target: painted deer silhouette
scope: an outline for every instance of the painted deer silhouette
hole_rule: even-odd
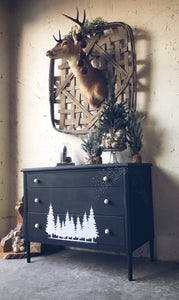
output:
[[[71,69],[72,73],[77,77],[79,81],[80,89],[81,93],[87,96],[88,103],[94,107],[99,108],[104,100],[108,95],[107,84],[106,80],[101,70],[93,67],[90,62],[86,54],[83,50],[86,46],[86,42],[83,38],[83,30],[86,18],[86,14],[84,10],[84,17],[82,22],[79,21],[79,12],[77,8],[77,15],[76,19],[64,14],[62,14],[80,26],[75,25],[73,29],[72,38],[61,39],[61,35],[59,30],[59,39],[54,38],[57,43],[55,47],[45,53],[49,58],[53,59],[57,59],[61,58],[67,60]]]

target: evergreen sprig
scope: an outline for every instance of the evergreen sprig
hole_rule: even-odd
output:
[[[129,114],[129,119],[127,129],[127,139],[133,155],[138,154],[141,149],[143,146],[142,142],[143,136],[143,132],[141,124],[145,117],[141,118],[138,117],[136,109],[132,108]]]
[[[90,34],[94,33],[94,32],[99,30],[103,30],[104,28],[108,23],[105,21],[104,21],[102,17],[98,17],[94,19],[93,18],[91,22],[88,20],[87,19],[84,25],[84,35]]]
[[[86,20],[83,28],[83,36],[92,34],[97,31],[103,30],[104,28],[108,23],[105,21],[104,21],[102,17],[98,17],[94,19],[91,20],[93,21]],[[73,27],[72,27],[70,32],[63,37],[65,38],[71,38],[72,40]]]
[[[116,104],[117,100],[117,98],[115,95],[115,89],[116,77],[115,80],[109,85],[108,90],[108,98],[104,101],[104,105],[103,109],[99,118],[98,127],[100,127],[102,132],[106,132],[113,128],[115,131],[119,129],[123,129],[125,128],[127,124],[128,110],[127,102],[122,102],[118,104]]]
[[[101,149],[99,141],[96,137],[96,134],[91,131],[93,130],[90,130],[86,140],[83,138],[81,138],[81,139],[83,143],[81,145],[82,149],[87,153],[89,154],[87,155],[93,156],[91,157],[97,156],[101,154]]]

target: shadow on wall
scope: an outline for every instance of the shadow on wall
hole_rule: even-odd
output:
[[[156,234],[155,249],[156,254],[156,258],[159,258],[161,260],[170,260],[177,261],[179,254],[178,241],[179,233],[178,218],[179,220],[178,213],[178,198],[179,184],[177,179],[170,173],[163,172],[159,167],[153,166],[153,184],[154,206],[154,226]]]
[[[149,110],[150,102],[150,91],[151,77],[151,73],[152,63],[150,55],[151,51],[151,38],[148,32],[145,31],[141,29],[137,28],[133,29],[135,45],[136,54],[136,58],[137,80],[137,98],[142,98],[143,103],[140,104],[142,104],[142,108],[143,114],[147,114]]]
[[[151,76],[152,64],[152,56],[151,58],[152,50],[152,39],[149,33],[141,29],[137,28],[134,31],[134,36],[136,52],[137,60],[136,58],[137,78],[137,107],[139,107],[139,113],[141,117],[145,117],[143,124],[144,137],[143,144],[144,142],[143,151],[143,155],[144,161],[151,162],[155,165],[155,160],[162,152],[163,146],[163,142],[165,138],[165,134],[160,127],[158,120],[151,117],[150,113],[151,91],[151,84],[152,80]]]
[[[154,255],[155,259],[166,261],[178,261],[179,253],[178,241],[179,233],[178,219],[179,219],[178,213],[179,209],[178,208],[178,196],[179,184],[177,178],[174,178],[172,174],[164,172],[154,164],[152,168],[152,178],[153,194],[154,202],[153,200],[154,222],[154,243],[155,241],[154,250]],[[149,244],[147,243],[134,252],[134,256],[139,257],[149,257]]]
[[[156,246],[155,251],[156,258],[165,260],[169,259],[174,260],[179,256],[177,245],[176,246],[176,250],[174,250],[174,243],[176,245],[179,234],[178,223],[177,225],[178,216],[177,218],[178,196],[179,184],[176,178],[169,172],[165,172],[154,164],[163,153],[164,149],[164,142],[166,139],[165,131],[160,126],[159,120],[152,117],[150,113],[151,91],[151,84],[152,80],[151,76],[152,66],[152,39],[149,33],[143,30],[136,28],[138,29],[134,29],[134,35],[137,60],[136,59],[137,73],[137,107],[139,107],[140,115],[146,117],[143,122],[144,146],[142,150],[144,162],[151,162],[153,165],[152,171],[153,191],[154,217],[155,241]],[[141,250],[141,253],[147,254],[145,247]],[[139,58],[141,54],[142,58]]]

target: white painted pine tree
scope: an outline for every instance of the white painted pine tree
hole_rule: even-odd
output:
[[[56,234],[59,238],[61,235],[61,225],[59,215],[57,216],[56,225]]]
[[[75,237],[75,226],[74,222],[73,217],[70,217],[68,211],[67,211],[65,219],[65,227],[66,233],[65,231],[66,237],[67,239],[71,239]]]
[[[49,210],[47,217],[46,229],[45,229],[48,234],[52,239],[52,236],[55,232],[56,231],[55,228],[56,230],[55,224],[55,220],[54,216],[53,209],[52,205],[50,203]]]
[[[91,240],[92,238],[92,242],[94,242],[94,238],[95,239],[100,236],[99,235],[97,228],[95,219],[94,214],[93,208],[91,206],[90,213],[88,219],[88,225],[90,229],[88,232],[88,235]]]
[[[81,239],[83,236],[82,232],[82,228],[79,216],[77,217],[76,230],[75,237],[79,239]]]
[[[64,234],[65,235],[64,233],[65,231],[65,226],[64,221],[62,221],[61,228],[61,233],[60,237],[63,238],[65,238]]]
[[[81,217],[77,216],[76,227],[73,216],[70,217],[68,211],[67,212],[65,217],[65,221],[60,220],[60,218],[58,214],[57,216],[56,223],[55,221],[53,209],[52,205],[50,204],[48,213],[47,218],[46,228],[45,229],[48,234],[50,238],[72,240],[70,239],[76,240],[80,240],[86,242],[90,242],[89,240],[94,243],[94,239],[95,239],[100,236],[99,235],[96,224],[93,208],[91,206],[90,212],[88,217],[85,211],[82,222],[81,224],[80,218]]]
[[[85,240],[85,242],[88,237],[88,221],[86,211],[83,216],[82,227],[82,238],[86,239]]]
[[[66,235],[66,238],[69,238],[71,234],[70,230],[71,224],[69,215],[68,211],[67,211],[65,219],[65,230],[64,235]]]
[[[75,225],[73,217],[71,215],[70,223],[70,227],[71,235],[72,239],[74,239],[76,234]]]

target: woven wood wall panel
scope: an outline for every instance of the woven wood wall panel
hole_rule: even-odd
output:
[[[97,32],[92,36],[88,36],[86,40],[87,44],[85,51],[91,61],[93,66],[103,70],[109,83],[117,75],[117,80],[115,90],[116,95],[118,98],[118,102],[127,101],[130,107],[136,107],[136,73],[135,52],[133,34],[132,29],[127,24],[121,23],[109,23],[102,32]],[[51,118],[53,126],[57,131],[78,135],[82,135],[88,133],[90,128],[94,126],[98,118],[100,111],[89,105],[84,95],[81,95],[77,78],[72,74],[67,62],[63,60],[50,60],[50,67],[49,81],[50,89],[50,98]],[[60,76],[56,74],[56,69],[58,69]]]

